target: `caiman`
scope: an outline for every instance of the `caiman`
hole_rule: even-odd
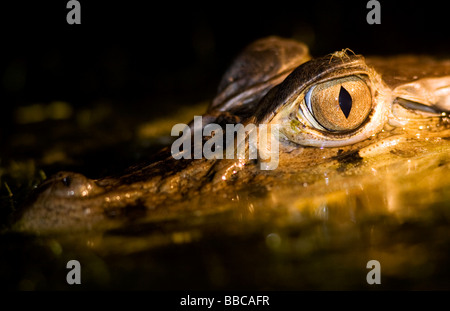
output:
[[[285,208],[293,213],[308,208],[321,213],[331,204],[342,204],[350,214],[356,205],[377,205],[388,210],[394,210],[402,206],[401,197],[413,196],[419,191],[418,187],[430,188],[444,181],[449,182],[442,172],[450,166],[449,152],[450,72],[450,60],[424,56],[407,55],[375,57],[357,55],[350,48],[312,59],[306,45],[290,39],[268,37],[252,43],[239,54],[225,73],[218,87],[218,93],[202,116],[200,130],[195,128],[195,122],[189,123],[190,135],[201,135],[200,143],[204,145],[212,136],[202,131],[208,124],[218,124],[225,131],[227,125],[265,125],[278,129],[267,134],[278,146],[276,165],[271,167],[262,155],[268,150],[260,150],[256,158],[249,158],[249,149],[261,146],[248,143],[250,134],[246,131],[245,157],[219,157],[211,159],[188,156],[177,160],[170,145],[160,152],[150,161],[131,167],[121,175],[93,180],[75,172],[61,172],[45,180],[31,195],[16,226],[21,230],[34,232],[88,230],[105,227],[119,226],[133,217],[143,221],[157,221],[182,217],[195,217],[223,212],[244,205],[252,213]],[[227,150],[216,145],[219,154],[225,154]],[[192,149],[199,139],[191,139]],[[423,181],[427,186],[418,186]]]

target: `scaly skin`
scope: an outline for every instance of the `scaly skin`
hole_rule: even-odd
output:
[[[278,168],[274,170],[261,170],[261,160],[204,159],[190,160],[175,160],[170,153],[170,147],[161,151],[150,164],[142,164],[131,168],[121,176],[92,180],[78,173],[62,172],[46,180],[32,195],[17,225],[20,230],[39,232],[87,229],[119,225],[132,215],[141,215],[154,220],[171,218],[188,213],[213,213],[227,207],[223,203],[232,200],[241,190],[253,187],[260,189],[269,189],[290,178],[301,179],[305,184],[312,185],[326,168],[328,172],[345,169],[347,164],[358,163],[367,158],[374,162],[373,154],[389,153],[394,144],[400,146],[404,152],[417,137],[417,130],[421,130],[421,139],[438,142],[442,137],[450,137],[447,113],[450,109],[450,61],[425,57],[403,56],[387,58],[368,58],[344,52],[338,52],[312,60],[305,45],[291,40],[270,37],[253,43],[238,57],[223,77],[218,94],[203,117],[203,124],[216,123],[225,128],[225,124],[281,124],[280,136],[275,136],[279,143],[279,159]],[[312,85],[354,75],[363,76],[370,86],[372,101],[371,111],[367,119],[355,130],[340,133],[314,129],[307,121],[298,116],[299,103],[304,99],[306,92]],[[222,203],[205,204],[201,199],[213,196]]]

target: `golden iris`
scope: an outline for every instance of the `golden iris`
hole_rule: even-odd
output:
[[[349,131],[357,128],[365,121],[371,111],[372,101],[371,91],[365,82],[360,78],[356,76],[348,76],[350,77],[341,78],[321,83],[311,88],[307,93],[305,97],[306,105],[309,111],[312,115],[317,123],[325,129],[331,131]]]

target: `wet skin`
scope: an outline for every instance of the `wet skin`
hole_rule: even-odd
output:
[[[246,48],[236,59],[225,74],[220,84],[218,93],[203,117],[203,124],[216,123],[225,128],[226,124],[279,125],[279,134],[275,137],[279,143],[279,164],[275,170],[261,170],[262,159],[174,160],[169,147],[159,153],[151,161],[129,168],[123,175],[93,180],[74,172],[61,172],[43,182],[33,193],[16,226],[21,230],[42,232],[97,228],[119,225],[132,216],[154,221],[187,215],[214,213],[227,208],[226,203],[234,199],[241,190],[254,188],[263,196],[280,182],[292,179],[303,184],[313,185],[324,171],[341,172],[355,167],[365,159],[372,161],[379,155],[392,152],[394,145],[397,153],[415,152],[413,147],[420,129],[420,138],[438,144],[443,139],[450,137],[448,113],[450,109],[450,60],[438,60],[428,57],[405,56],[364,58],[349,51],[341,51],[317,58],[311,58],[305,45],[295,41],[271,37],[257,41]],[[319,197],[322,190],[318,189],[314,194]]]

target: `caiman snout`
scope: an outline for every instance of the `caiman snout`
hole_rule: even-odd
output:
[[[86,200],[104,192],[104,188],[98,185],[95,180],[88,178],[82,174],[71,172],[59,172],[46,180],[34,190],[27,203],[17,216],[18,220],[17,225],[19,230],[30,230],[48,227],[59,228],[71,225],[75,222],[82,222],[94,220],[96,212],[89,208],[85,208],[83,204],[79,204],[78,200]]]

